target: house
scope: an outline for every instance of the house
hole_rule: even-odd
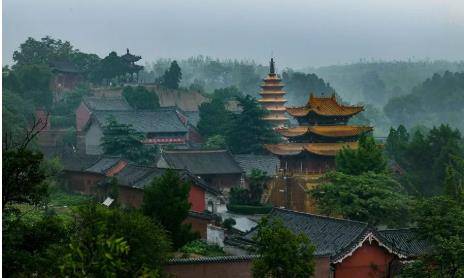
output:
[[[251,174],[254,169],[259,170],[265,172],[267,176],[271,177],[277,174],[280,167],[280,162],[278,158],[272,155],[266,155],[244,154],[234,155],[234,159],[236,160],[247,176],[251,175]]]
[[[180,118],[183,123],[187,126],[189,135],[189,140],[191,144],[199,144],[203,143],[203,138],[198,129],[197,126],[200,119],[200,116],[198,111],[183,111],[179,109],[178,108],[178,113]]]
[[[364,222],[355,221],[299,212],[284,209],[274,208],[270,215],[271,219],[280,219],[284,225],[296,234],[305,234],[315,246],[315,257],[320,258],[326,258],[327,266],[318,265],[331,270],[331,277],[391,277],[395,270],[393,266],[405,261],[412,260],[428,251],[428,244],[424,241],[418,239],[414,229],[400,229],[378,230]],[[254,229],[243,236],[243,240],[251,243],[258,230]],[[316,263],[316,273],[318,266]]]
[[[155,111],[99,111],[92,113],[90,120],[84,130],[85,149],[87,154],[101,154],[103,151],[100,145],[103,134],[103,128],[108,118],[113,117],[118,123],[122,124],[131,125],[137,131],[143,133],[146,138],[144,144],[166,144],[185,145],[188,141],[188,129],[182,122],[174,109],[160,109]]]
[[[168,168],[181,170],[185,169],[194,175],[198,176],[217,189],[227,192],[233,187],[243,185],[243,171],[239,164],[234,159],[232,155],[226,150],[166,150],[168,151],[163,151],[157,165],[160,168]]]
[[[63,93],[67,91],[73,90],[78,84],[84,80],[82,75],[82,71],[73,63],[64,59],[59,61],[53,61],[49,63],[50,68],[53,74],[53,76],[50,82],[50,87],[54,94],[54,101],[57,102],[63,98]]]
[[[105,111],[129,111],[134,110],[127,102],[123,97],[103,97],[85,96],[82,100],[79,106],[76,110],[76,128],[78,132],[82,131],[84,129],[91,117],[92,113],[96,112]]]

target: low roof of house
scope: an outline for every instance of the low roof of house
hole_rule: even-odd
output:
[[[197,127],[198,123],[200,119],[200,116],[198,111],[184,111],[183,114],[187,117],[189,124],[195,127]]]
[[[250,175],[253,169],[257,169],[266,172],[268,176],[275,175],[280,167],[280,160],[276,156],[270,155],[263,155],[245,154],[240,155],[234,155],[235,160],[237,161],[243,170],[247,175]]]
[[[93,115],[97,122],[104,125],[109,117],[113,116],[118,123],[132,125],[137,131],[145,133],[185,133],[188,131],[185,125],[182,123],[174,109],[160,109],[155,111],[99,111],[94,113]]]
[[[133,109],[123,97],[103,97],[87,96],[83,98],[83,100],[84,104],[92,111],[129,111],[133,110]]]
[[[85,170],[87,172],[95,173],[104,174],[110,169],[116,165],[121,161],[121,158],[117,157],[104,157],[96,161],[96,163],[92,165]]]
[[[332,263],[339,263],[345,258],[349,256],[367,240],[371,241],[376,240],[380,245],[401,258],[406,258],[415,257],[426,252],[428,245],[417,238],[413,229],[406,229],[378,231],[364,222],[355,221],[299,212],[278,208],[274,208],[270,215],[271,218],[281,219],[284,225],[296,234],[305,234],[316,247],[315,256],[330,256]],[[254,229],[243,236],[242,238],[251,242],[258,230]]]
[[[69,171],[82,171],[96,163],[101,157],[100,155],[88,155],[84,153],[74,152],[71,150],[62,150],[55,148],[45,147],[41,147],[42,152],[47,159],[51,159],[57,157],[60,161],[62,165],[64,170]]]
[[[171,151],[164,151],[162,155],[169,167],[176,169],[185,169],[196,175],[209,174],[239,174],[244,173],[242,169],[229,152],[225,150],[173,150]]]
[[[165,173],[167,169],[164,169],[155,167],[138,165],[132,164],[128,164],[113,175],[117,178],[120,185],[127,186],[140,189],[144,189],[148,185],[150,184],[153,179],[161,176]],[[200,178],[188,172],[188,171],[183,170],[179,172],[181,179],[191,181],[195,185],[212,194],[217,196],[221,194],[218,190],[212,187]],[[102,161],[98,167],[91,166],[97,170],[103,169],[106,166],[112,167],[109,159],[106,164]]]

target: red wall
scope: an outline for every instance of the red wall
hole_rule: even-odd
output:
[[[188,199],[192,206],[191,205],[191,210],[197,212],[204,212],[205,208],[205,191],[202,189],[196,186],[191,186]]]
[[[91,114],[89,110],[83,102],[81,102],[81,103],[77,109],[76,112],[76,127],[77,131],[82,131],[82,130],[90,119],[90,114]]]
[[[394,257],[384,248],[379,246],[377,242],[373,240],[371,244],[366,240],[363,245],[354,252],[352,256],[348,257],[340,263],[335,265],[335,278],[354,277],[388,277],[388,268],[389,264]]]

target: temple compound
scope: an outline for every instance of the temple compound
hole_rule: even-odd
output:
[[[267,77],[263,81],[261,85],[262,90],[261,90],[260,94],[262,98],[258,100],[262,107],[270,113],[263,119],[270,122],[272,126],[279,128],[283,127],[287,124],[288,120],[286,116],[286,109],[283,105],[288,101],[283,97],[286,93],[283,89],[284,85],[281,81],[281,79],[278,74],[275,73],[275,66],[273,58],[271,58],[270,65],[270,71]]]
[[[372,131],[372,127],[366,126],[348,125],[349,118],[363,111],[363,106],[347,106],[339,103],[334,95],[327,97],[317,97],[312,94],[304,107],[286,107],[287,113],[296,119],[299,125],[292,127],[275,129],[286,139],[284,143],[264,145],[267,150],[278,157],[280,161],[280,172],[270,183],[266,194],[267,202],[277,206],[304,212],[315,212],[315,203],[306,192],[316,186],[320,181],[320,177],[326,172],[335,168],[335,156],[341,149],[346,148],[356,149],[358,145],[358,140],[361,134]]]

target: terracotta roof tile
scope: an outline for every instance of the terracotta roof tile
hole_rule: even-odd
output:
[[[355,149],[358,147],[358,142],[342,142],[340,143],[291,143],[273,144],[265,145],[265,148],[272,153],[276,155],[297,155],[305,151],[315,154],[325,156],[335,156],[339,151],[345,147]]]
[[[371,131],[373,127],[363,126],[346,126],[341,125],[337,126],[301,126],[290,128],[284,128],[277,131],[285,137],[294,137],[303,135],[308,133],[312,133],[328,137],[347,137],[359,135],[365,132]]]
[[[319,115],[328,116],[351,116],[363,111],[363,106],[347,106],[339,104],[334,96],[328,97],[316,97],[311,94],[308,103],[303,107],[288,107],[287,112],[291,115],[296,117],[300,117],[308,115],[308,113],[313,112]]]

